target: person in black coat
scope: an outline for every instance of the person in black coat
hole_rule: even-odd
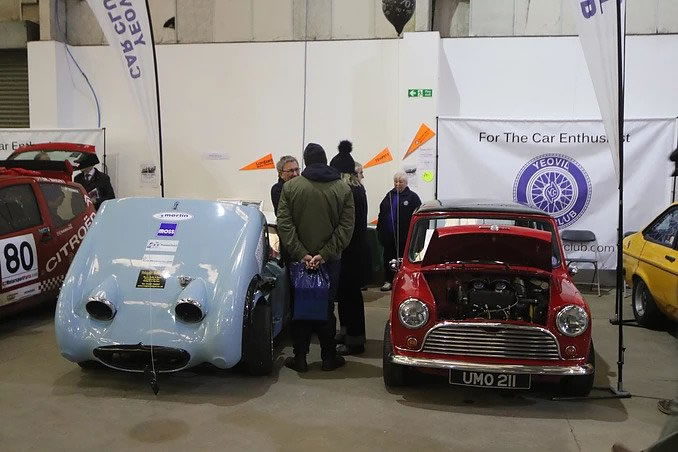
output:
[[[380,205],[377,227],[377,232],[379,240],[384,249],[384,285],[380,288],[383,292],[391,289],[394,273],[389,264],[392,259],[400,258],[404,255],[407,236],[412,215],[421,204],[419,196],[408,188],[407,175],[403,172],[399,172],[394,175],[394,188],[387,193]]]
[[[339,143],[339,154],[332,159],[329,165],[339,170],[343,179],[351,189],[354,201],[355,215],[355,222],[350,244],[342,251],[338,293],[337,298],[340,323],[340,332],[336,338],[339,343],[337,347],[337,353],[341,355],[357,354],[365,352],[365,328],[364,303],[361,288],[365,280],[364,263],[366,256],[367,214],[368,210],[366,192],[356,172],[356,164],[350,154],[352,150],[352,145],[350,141],[344,140]]]
[[[295,177],[300,175],[300,168],[297,160],[294,156],[285,155],[277,162],[276,167],[279,176],[277,183],[272,186],[271,191],[271,199],[275,214],[277,215],[278,206],[283,186],[285,182]]]
[[[90,198],[94,204],[96,210],[98,210],[101,204],[106,200],[115,198],[115,194],[110,181],[110,177],[93,166],[88,166],[90,167],[81,168],[81,172],[75,176],[74,181],[82,185]]]

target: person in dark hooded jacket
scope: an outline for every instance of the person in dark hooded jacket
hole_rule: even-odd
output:
[[[394,273],[389,263],[393,259],[399,258],[403,256],[411,218],[413,214],[421,204],[419,196],[408,188],[407,175],[403,172],[399,172],[394,175],[394,188],[387,193],[380,205],[377,227],[377,232],[379,240],[384,249],[384,275],[385,281],[380,290],[385,291],[391,290]]]
[[[336,340],[343,343],[337,345],[337,351],[340,355],[359,354],[365,352],[365,327],[364,304],[361,287],[365,280],[364,262],[366,258],[367,240],[367,198],[365,189],[356,172],[356,164],[350,154],[352,150],[352,142],[344,140],[339,143],[338,152],[329,165],[341,173],[342,180],[351,188],[355,209],[355,224],[350,243],[344,250],[342,254],[337,301],[341,330]]]
[[[306,357],[309,351],[310,340],[313,333],[317,334],[321,347],[322,369],[329,371],[345,365],[343,356],[337,356],[335,338],[336,320],[334,316],[334,300],[336,296],[339,274],[341,253],[350,242],[354,225],[354,208],[353,197],[349,188],[341,179],[337,170],[328,166],[324,149],[319,144],[309,143],[304,152],[304,160],[306,167],[299,177],[292,179],[284,184],[278,208],[277,222],[280,238],[292,261],[304,261],[308,268],[314,269],[325,263],[330,279],[330,294],[327,320],[320,321],[300,320],[293,321],[291,327],[294,351],[294,357],[288,357],[285,361],[285,366],[300,372],[306,372],[308,368]]]

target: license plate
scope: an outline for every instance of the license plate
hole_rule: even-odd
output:
[[[450,370],[449,382],[450,384],[467,386],[500,388],[511,389],[529,389],[531,384],[531,375],[527,374],[513,374],[452,370]]]

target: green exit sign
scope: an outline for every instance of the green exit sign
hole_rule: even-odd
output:
[[[431,89],[408,89],[408,97],[432,97],[433,90]]]

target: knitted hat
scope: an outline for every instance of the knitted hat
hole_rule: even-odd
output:
[[[355,173],[355,162],[350,154],[352,150],[352,144],[349,140],[344,140],[339,143],[338,149],[339,153],[330,161],[330,166],[336,169],[341,173],[347,173],[351,174]]]
[[[327,159],[326,154],[322,146],[318,144],[314,143],[309,143],[306,147],[303,155],[304,161],[307,166],[313,164],[319,163],[323,164],[327,164]]]

